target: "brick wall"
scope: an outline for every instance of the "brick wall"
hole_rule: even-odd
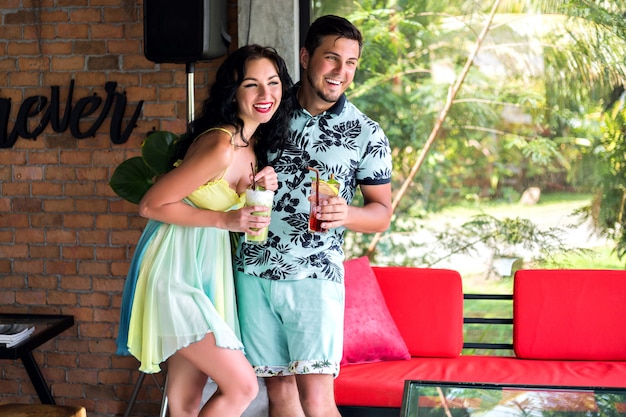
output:
[[[184,64],[154,64],[143,56],[143,23],[141,0],[3,0],[0,14],[0,101],[11,106],[8,123],[0,119],[0,135],[6,147],[0,148],[0,313],[74,314],[76,324],[60,336],[37,349],[34,354],[58,404],[84,405],[90,417],[123,415],[138,375],[135,359],[114,355],[121,294],[130,258],[145,221],[136,215],[136,206],[119,199],[107,185],[113,170],[124,159],[138,154],[141,141],[152,130],[184,131],[186,116],[186,75]],[[144,101],[136,126],[124,144],[113,144],[111,131],[112,109],[92,137],[77,139],[71,129],[57,132],[51,122],[35,139],[18,138],[7,148],[22,105],[29,97],[44,96],[50,102],[53,86],[59,86],[60,115],[65,111],[71,80],[74,80],[73,107],[84,97],[106,97],[105,83],[117,82],[116,92],[125,95],[127,101],[121,128],[125,129],[140,101]],[[0,364],[0,402],[39,403],[38,398],[20,361],[2,360]],[[161,397],[157,383],[163,383],[163,375],[156,375],[156,380],[146,378],[132,415],[158,415]],[[195,64],[196,105],[201,104],[219,60]],[[36,131],[43,117],[33,109],[20,130],[25,135]],[[233,37],[231,47],[236,46],[237,0],[229,0],[229,31]],[[87,132],[101,112],[102,104],[90,117],[82,117],[76,125],[77,132]]]

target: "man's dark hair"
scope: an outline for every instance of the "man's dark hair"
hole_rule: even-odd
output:
[[[363,45],[363,40],[361,32],[349,21],[345,18],[333,15],[326,15],[320,17],[313,22],[308,30],[304,45],[309,54],[312,55],[322,42],[323,38],[330,35],[335,35],[337,39],[342,38],[358,41],[359,46],[359,55]]]

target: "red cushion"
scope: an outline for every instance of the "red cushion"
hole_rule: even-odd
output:
[[[529,360],[507,357],[481,356],[462,356],[455,358],[413,358],[409,361],[396,361],[357,365],[349,365],[342,368],[339,375],[335,380],[335,399],[339,406],[401,407],[404,384],[405,380],[419,380],[524,384],[560,386],[603,387],[615,387],[626,388],[626,362],[560,361],[543,361]]]
[[[454,357],[460,355],[463,345],[463,297],[461,276],[456,270],[403,267],[379,267],[373,266],[374,270],[390,312],[412,356],[433,357]]]
[[[410,358],[407,347],[390,314],[373,271],[366,256],[344,262],[346,295],[345,300],[344,335],[343,357],[340,365],[351,363],[360,363],[402,359],[406,360]]]
[[[624,321],[626,317],[626,271],[620,270],[517,270],[514,279],[514,317],[513,340],[515,353],[518,357],[534,359],[596,360],[626,360],[626,326]]]

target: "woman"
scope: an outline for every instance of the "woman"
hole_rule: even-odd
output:
[[[219,68],[208,99],[203,103],[201,115],[190,125],[187,133],[177,144],[175,168],[158,180],[139,202],[139,214],[150,219],[135,251],[124,292],[120,330],[117,341],[119,354],[131,354],[141,361],[140,370],[147,373],[158,372],[160,363],[167,359],[168,367],[167,391],[170,416],[240,416],[256,396],[258,389],[256,377],[243,353],[236,313],[229,231],[250,233],[269,224],[269,217],[255,216],[251,212],[268,210],[259,206],[243,207],[245,191],[253,182],[275,191],[278,179],[272,167],[263,167],[253,176],[252,167],[257,167],[256,154],[263,155],[274,139],[287,132],[290,112],[285,105],[291,100],[283,100],[292,83],[283,60],[272,48],[249,44],[232,53]],[[219,388],[198,413],[203,389],[210,375]],[[258,162],[262,165],[267,160],[262,156]]]

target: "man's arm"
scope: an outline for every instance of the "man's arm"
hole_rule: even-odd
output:
[[[363,207],[352,206],[348,206],[345,200],[340,197],[333,197],[329,199],[327,204],[322,208],[320,218],[323,222],[321,227],[328,229],[343,226],[352,231],[364,233],[369,233],[384,232],[389,227],[392,214],[391,191],[391,184],[384,184],[380,185],[361,185],[360,187],[364,202]]]

